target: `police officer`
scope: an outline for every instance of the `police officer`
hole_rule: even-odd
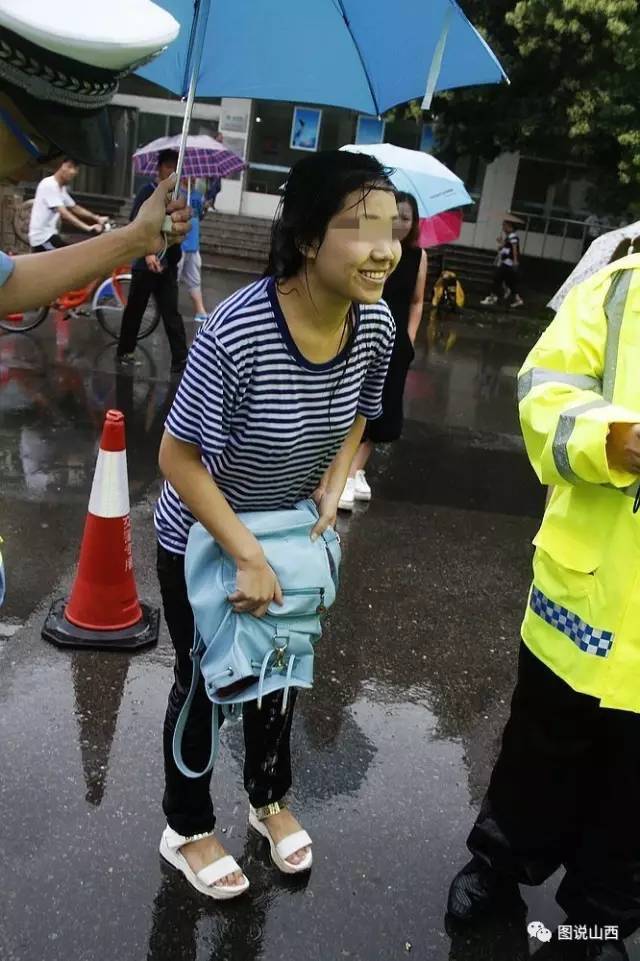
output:
[[[497,909],[523,910],[518,884],[541,884],[562,865],[566,870],[555,897],[568,916],[562,932],[565,948],[572,932],[578,932],[571,957],[621,961],[628,958],[623,941],[640,926],[640,513],[640,325],[640,255],[620,259],[573,289],[527,359],[519,376],[519,411],[528,455],[541,482],[554,488],[535,542],[534,575],[523,625],[517,685],[500,752],[482,808],[467,842],[473,857],[452,882],[447,912],[453,921],[469,923]]]

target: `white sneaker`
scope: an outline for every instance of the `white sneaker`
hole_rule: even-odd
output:
[[[358,470],[356,473],[354,483],[354,499],[358,501],[371,501],[371,489],[366,479],[366,476],[364,470]]]
[[[338,504],[339,509],[352,511],[354,507],[355,495],[355,480],[352,478],[348,478]]]
[[[516,296],[509,306],[512,308],[516,308],[520,307],[524,305],[524,302],[522,298],[518,295],[516,295]]]
[[[490,294],[483,299],[480,303],[484,306],[492,306],[498,303],[498,299],[496,295]]]

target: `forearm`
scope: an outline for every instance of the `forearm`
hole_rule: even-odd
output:
[[[329,467],[325,475],[327,492],[333,490],[341,493],[344,488],[351,466],[354,457],[361,442],[366,424],[366,419],[363,415],[358,414],[348,434]]]
[[[67,290],[81,287],[98,277],[110,272],[118,266],[146,253],[146,246],[134,226],[129,226],[83,243],[48,252],[14,257],[15,268],[11,276],[0,289],[0,314],[29,310],[50,302]]]
[[[70,224],[83,231],[87,232],[88,228],[86,223],[67,208],[62,208],[60,211],[60,215],[65,222]],[[83,209],[81,208],[73,208],[76,209]]]
[[[100,223],[100,217],[87,209],[80,206],[81,205],[76,205],[73,209],[74,215],[84,221],[91,223]]]
[[[237,562],[249,562],[261,556],[263,552],[256,538],[238,518],[214,480],[201,462],[198,448],[177,440],[165,431],[160,448],[159,464],[163,475],[169,482],[192,513],[218,543]]]
[[[414,344],[422,320],[424,303],[422,300],[418,302],[415,302],[410,305],[408,325],[408,333],[411,343]]]

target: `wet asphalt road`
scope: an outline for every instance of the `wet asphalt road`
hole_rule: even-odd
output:
[[[532,538],[544,499],[522,452],[514,401],[515,375],[529,345],[514,321],[492,328],[481,318],[425,324],[407,386],[407,428],[402,442],[376,454],[368,474],[375,493],[371,505],[339,520],[345,552],[341,593],[322,641],[314,691],[300,698],[293,738],[295,777],[293,804],[315,841],[314,869],[306,882],[284,881],[271,866],[263,843],[249,834],[241,777],[242,745],[238,729],[226,729],[213,785],[223,840],[253,882],[249,896],[223,906],[202,898],[161,861],[156,848],[163,827],[161,729],[172,666],[171,646],[164,627],[157,648],[137,655],[60,651],[40,641],[40,630],[51,598],[66,592],[72,579],[104,411],[116,405],[126,413],[136,573],[142,599],[157,604],[152,507],[157,488],[156,451],[172,395],[165,338],[159,331],[141,349],[143,365],[133,373],[115,374],[113,347],[93,321],[49,322],[31,335],[0,336],[0,524],[9,576],[9,599],[0,613],[0,797],[2,876],[1,961],[291,961],[298,959],[384,961],[413,957],[430,961],[520,961],[536,951],[523,924],[490,926],[451,938],[442,925],[448,882],[465,860],[465,839],[488,779],[513,685],[521,614],[528,585]],[[529,918],[553,927],[562,921],[552,882],[528,892]],[[209,306],[251,278],[220,273],[209,278]],[[640,944],[629,949],[640,960]]]

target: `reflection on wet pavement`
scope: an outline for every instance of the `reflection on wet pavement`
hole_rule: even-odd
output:
[[[515,327],[483,329],[481,318],[432,320],[424,326],[408,385],[406,433],[400,443],[376,453],[369,475],[375,494],[370,506],[339,518],[345,553],[341,591],[319,647],[315,688],[299,700],[293,739],[295,777],[292,803],[315,841],[314,869],[308,879],[282,879],[273,868],[264,842],[249,832],[242,782],[242,733],[238,726],[226,726],[213,784],[222,840],[252,880],[249,895],[232,904],[209,903],[159,860],[157,846],[163,825],[161,731],[172,668],[171,646],[164,628],[157,649],[132,655],[60,651],[39,641],[48,596],[69,586],[79,542],[104,410],[116,405],[126,414],[136,573],[141,595],[157,602],[151,513],[157,482],[157,447],[175,386],[168,378],[168,354],[161,330],[142,345],[142,365],[132,373],[116,373],[113,346],[87,321],[49,323],[31,335],[0,337],[1,527],[11,594],[2,621],[26,624],[12,638],[0,641],[0,802],[5,898],[0,943],[2,961],[134,961],[292,961],[299,959],[377,961],[414,957],[431,961],[522,961],[534,953],[523,924],[498,924],[469,932],[446,932],[443,917],[448,882],[465,858],[465,839],[488,778],[513,686],[520,617],[529,579],[530,543],[544,498],[522,452],[514,401],[516,373],[529,345]],[[532,917],[552,927],[562,920],[550,883],[526,894]],[[220,275],[208,290],[211,303],[243,280]]]

